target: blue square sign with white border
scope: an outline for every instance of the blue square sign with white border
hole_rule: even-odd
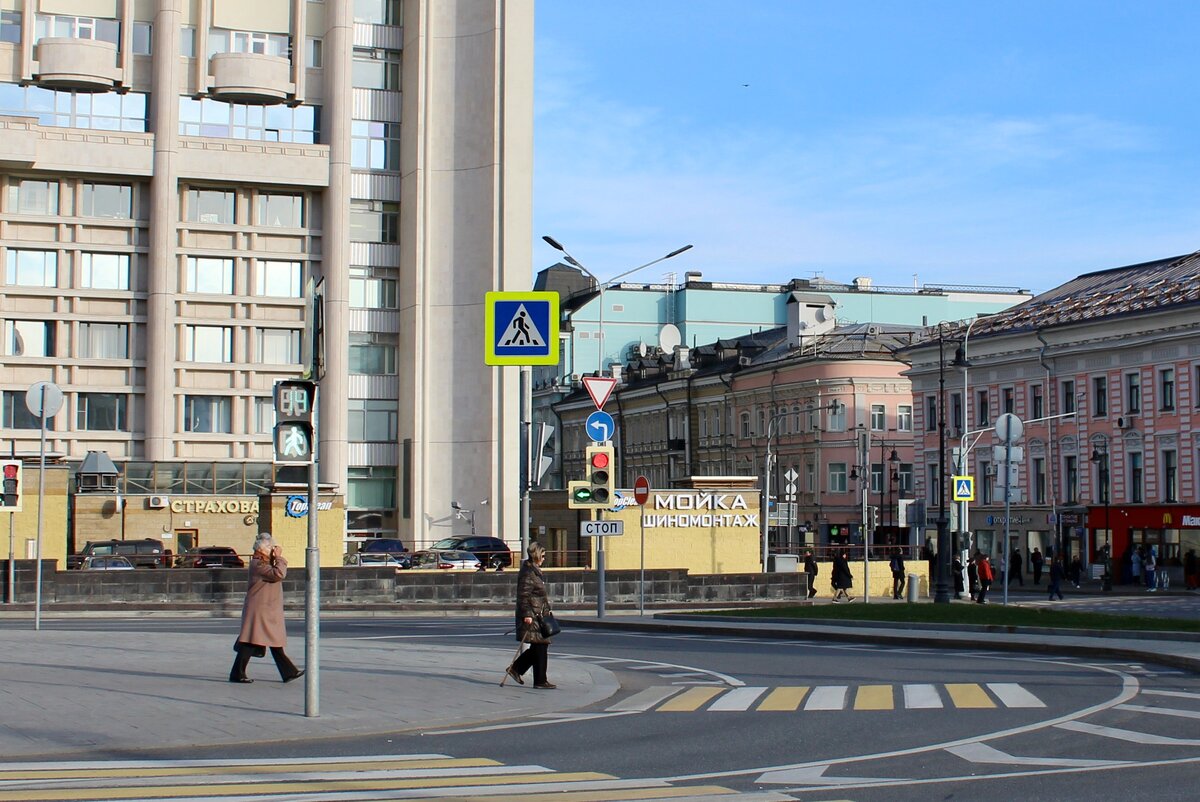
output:
[[[485,363],[489,365],[557,365],[559,358],[559,295],[553,292],[487,292],[485,303]]]

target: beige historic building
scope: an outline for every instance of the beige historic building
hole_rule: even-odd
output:
[[[301,373],[307,281],[324,279],[326,367],[319,403],[321,482],[344,511],[347,540],[388,534],[417,547],[467,526],[450,501],[472,510],[480,531],[517,535],[517,426],[517,383],[515,370],[483,367],[483,292],[529,289],[532,139],[532,4],[472,0],[0,0],[0,316],[4,325],[0,365],[0,442],[26,456],[38,450],[38,423],[24,407],[30,384],[47,379],[62,387],[65,404],[49,423],[48,450],[71,464],[91,450],[107,452],[121,469],[118,490],[129,509],[160,511],[191,497],[254,498],[300,475],[275,474],[272,464],[273,383]],[[159,531],[128,534],[173,537],[175,525],[168,515]],[[212,541],[202,526],[195,543]]]

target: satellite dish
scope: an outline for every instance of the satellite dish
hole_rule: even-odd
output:
[[[647,354],[648,348],[645,342],[639,341],[637,348],[638,355],[644,358]]]
[[[673,324],[666,324],[660,328],[659,335],[659,345],[664,353],[669,353],[682,343],[682,338],[679,329]]]

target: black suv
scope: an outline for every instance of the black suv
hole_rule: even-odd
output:
[[[362,543],[358,551],[361,554],[386,554],[391,556],[401,568],[409,568],[411,564],[411,556],[401,540],[389,538],[376,538]]]
[[[436,542],[430,546],[430,550],[458,550],[472,552],[479,560],[483,568],[498,569],[509,567],[513,564],[512,552],[503,540],[493,537],[470,535],[472,536],[454,536],[445,538]]]
[[[176,567],[201,568],[245,568],[245,563],[233,547],[212,546],[196,548],[177,558]]]
[[[67,556],[67,569],[80,569],[87,557],[97,556],[121,555],[128,558],[135,568],[147,568],[170,567],[171,561],[169,556],[165,555],[163,544],[160,540],[147,538],[136,540],[109,540],[93,542],[89,541],[78,554]]]

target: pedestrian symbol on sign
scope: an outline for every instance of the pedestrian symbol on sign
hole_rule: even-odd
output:
[[[502,335],[499,345],[503,346],[536,347],[541,348],[545,346],[545,340],[535,326],[531,323],[528,312],[523,303],[519,307]]]

